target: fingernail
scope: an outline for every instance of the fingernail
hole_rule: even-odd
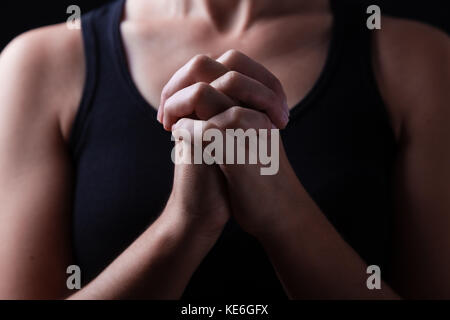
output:
[[[157,113],[157,119],[160,123],[161,122],[161,118],[160,120],[161,116],[161,105],[159,105]]]

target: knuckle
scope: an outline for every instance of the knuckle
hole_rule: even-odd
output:
[[[236,106],[233,107],[229,109],[228,125],[234,127],[238,127],[242,120],[244,119],[245,115],[244,109],[240,107]]]
[[[231,58],[235,58],[241,56],[242,54],[239,50],[233,49],[229,49],[228,51],[227,49],[226,55],[230,57]]]
[[[189,66],[189,72],[197,72],[197,71],[202,69],[207,64],[210,62],[210,57],[209,57],[206,55],[202,54],[198,54],[192,58],[190,63]]]
[[[217,121],[211,119],[207,121],[206,120],[205,128],[204,126],[205,131],[208,130],[221,130],[222,128],[219,122],[218,124]]]
[[[224,76],[224,81],[227,85],[231,87],[232,86],[238,82],[239,82],[241,78],[241,74],[239,72],[235,71],[228,71]]]
[[[191,97],[190,99],[191,103],[197,104],[195,103],[197,103],[204,98],[206,94],[210,91],[211,88],[209,84],[203,82],[199,82],[194,85]]]
[[[241,52],[235,49],[228,49],[223,55],[223,60],[228,62],[229,63],[230,63],[239,59],[239,57],[243,55]]]

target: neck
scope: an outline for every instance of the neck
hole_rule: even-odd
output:
[[[208,20],[219,31],[224,32],[232,30],[239,31],[243,31],[247,29],[259,19],[267,19],[274,17],[292,14],[299,14],[323,9],[328,7],[328,0],[224,0],[160,0],[156,1],[140,0],[131,0],[139,4],[141,16],[146,14],[143,12],[151,12],[160,16],[167,16],[185,18],[203,18]]]
[[[276,1],[270,0],[184,0],[184,2],[194,10],[191,12],[197,12],[210,20],[215,25],[218,30],[225,30],[236,29],[245,30],[254,23],[258,19],[272,15],[280,15],[287,12],[298,9],[299,3],[304,2],[305,1],[280,0]]]

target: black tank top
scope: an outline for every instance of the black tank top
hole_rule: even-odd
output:
[[[170,154],[172,147],[171,135],[156,121],[156,112],[146,101],[137,89],[128,70],[119,28],[125,0],[119,0],[83,15],[82,26],[87,73],[83,96],[71,133],[70,144],[75,171],[75,182],[73,212],[73,243],[76,262],[82,269],[84,284],[93,279],[124,250],[156,219],[163,209],[171,190],[173,175],[173,165]],[[341,235],[368,264],[376,264],[386,271],[393,209],[391,198],[391,174],[396,149],[395,140],[383,102],[378,91],[371,66],[370,32],[366,27],[366,16],[364,8],[345,5],[343,0],[332,1],[334,20],[333,32],[327,60],[319,78],[306,97],[293,108],[289,125],[281,134],[288,157],[298,177],[308,192]],[[184,294],[185,298],[243,297],[266,298],[286,298],[285,294],[263,249],[256,240],[244,232],[231,220],[216,244],[193,276]]]

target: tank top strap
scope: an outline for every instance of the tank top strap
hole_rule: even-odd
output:
[[[370,16],[367,13],[367,4],[350,0],[330,0],[334,9],[337,22],[337,28],[340,35],[342,50],[342,60],[340,64],[350,69],[348,81],[362,81],[367,95],[367,99],[371,99],[380,105],[384,105],[375,76],[373,68],[373,43],[374,35],[380,30],[370,30],[367,26],[367,20]]]
[[[123,11],[125,0],[117,0],[106,5],[83,14],[81,18],[81,29],[83,41],[85,61],[85,82],[81,101],[72,128],[69,141],[71,149],[75,154],[80,145],[82,138],[84,129],[89,115],[93,106],[93,100],[99,92],[106,88],[111,88],[115,87],[114,83],[117,82],[117,87],[120,87],[119,79],[120,75],[120,66],[118,65],[117,50],[122,48],[117,48],[116,33]]]

